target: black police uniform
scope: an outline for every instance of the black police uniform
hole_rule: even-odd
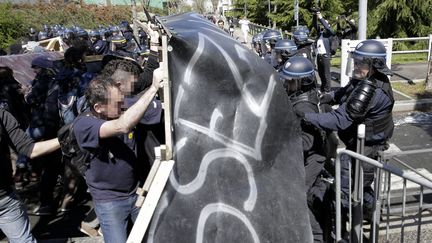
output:
[[[91,49],[92,52],[97,55],[103,55],[108,53],[109,49],[109,47],[106,41],[101,40],[97,40],[96,42],[92,44]]]
[[[312,43],[307,43],[303,44],[299,44],[297,45],[298,47],[297,53],[296,55],[305,57],[306,58],[312,62],[312,64],[314,64],[313,53],[313,48]]]
[[[310,221],[314,238],[314,242],[323,242],[323,230],[321,226],[323,221],[322,200],[315,200],[315,192],[320,191],[323,198],[326,190],[326,188],[322,191],[313,187],[318,177],[323,171],[326,158],[324,146],[326,134],[323,130],[309,123],[302,122],[301,127],[305,172],[305,183],[307,191],[309,214]],[[319,100],[319,94],[315,84],[315,74],[313,65],[310,61],[303,57],[291,57],[281,69],[279,73],[284,82],[284,87],[286,88],[295,113],[320,113]]]
[[[356,151],[356,144],[357,126],[363,122],[366,126],[365,151],[365,155],[376,160],[379,151],[384,151],[387,147],[387,141],[391,138],[394,127],[392,116],[392,109],[394,104],[394,100],[391,86],[388,77],[381,73],[377,72],[369,80],[351,80],[348,85],[334,92],[334,100],[340,104],[337,109],[327,113],[305,113],[305,120],[322,129],[337,131],[340,139],[345,143],[347,149]],[[364,208],[372,211],[374,206],[374,194],[371,185],[374,179],[374,168],[363,163],[364,175]],[[348,173],[348,165],[351,159],[349,156],[341,156],[341,182],[343,195],[342,202],[344,206],[348,206],[349,187],[348,189],[350,175]],[[370,100],[370,104],[363,108],[363,115],[357,116],[353,111],[353,105],[359,95],[366,95]],[[369,212],[365,212],[367,217]]]

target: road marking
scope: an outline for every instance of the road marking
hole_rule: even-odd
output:
[[[403,96],[409,99],[410,100],[416,100],[411,97],[395,89],[393,89],[393,92],[398,93],[398,94]]]

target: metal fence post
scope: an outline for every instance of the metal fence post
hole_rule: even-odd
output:
[[[430,34],[429,37],[428,53],[428,57],[427,61],[430,61],[431,60],[431,56],[432,50],[431,51],[432,47],[432,34]]]
[[[359,159],[355,159],[355,172],[353,198],[353,215],[351,237],[351,241],[355,243],[362,242],[363,237],[362,236],[363,207],[363,167]],[[364,154],[365,124],[359,124],[357,132],[357,154]]]

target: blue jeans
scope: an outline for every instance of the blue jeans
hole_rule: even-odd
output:
[[[20,243],[37,242],[31,233],[31,228],[29,220],[27,215],[26,210],[23,204],[20,200],[15,191],[13,191],[8,195],[0,199],[0,228],[8,238],[9,242],[14,243]]]
[[[137,198],[137,194],[133,194],[133,195],[125,199],[109,201],[107,202],[99,202],[93,201],[94,205],[97,216],[99,220],[105,243],[122,243],[126,242],[127,238],[127,228],[128,220],[130,217],[134,223],[138,215],[140,208],[136,207],[135,204]]]

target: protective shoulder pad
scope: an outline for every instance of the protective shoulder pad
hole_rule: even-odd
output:
[[[368,108],[372,101],[373,97],[375,93],[376,87],[372,81],[368,80],[363,80],[358,83],[351,94],[348,98],[346,107],[348,115],[354,120],[362,119],[366,115]]]

